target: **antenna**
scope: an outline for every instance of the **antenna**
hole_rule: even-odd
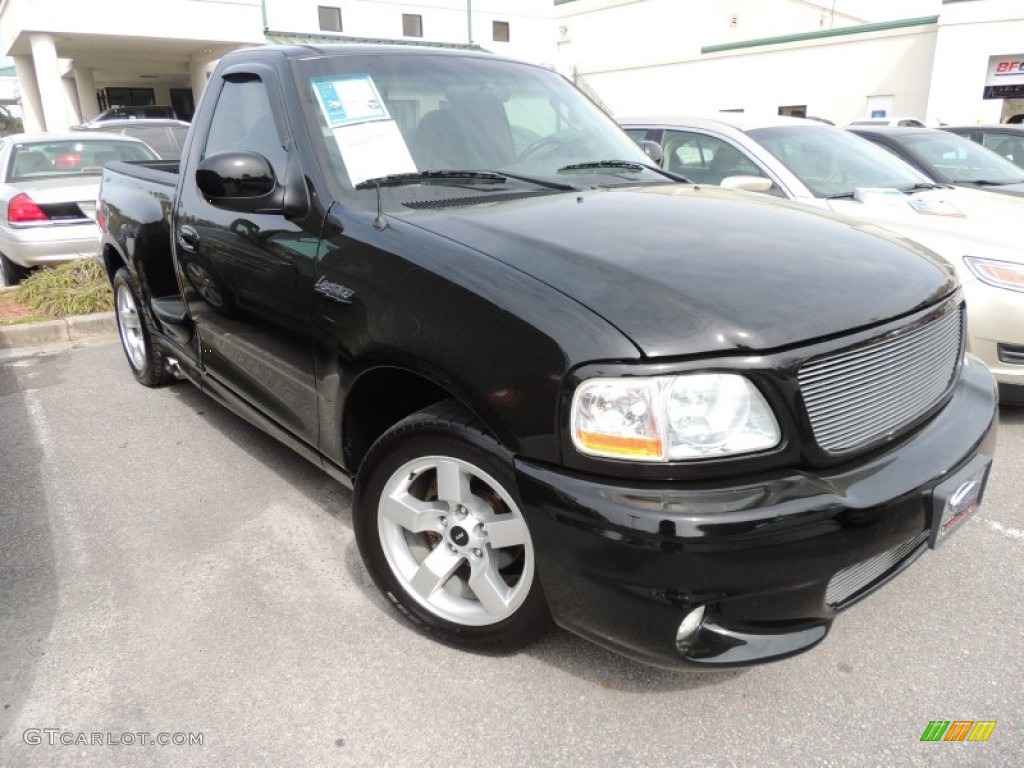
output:
[[[388,227],[388,223],[384,216],[382,211],[381,188],[380,180],[379,179],[375,185],[376,193],[377,213],[374,222],[374,227],[379,230],[383,230]]]

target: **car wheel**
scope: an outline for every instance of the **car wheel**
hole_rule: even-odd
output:
[[[173,378],[167,369],[164,354],[152,342],[152,331],[148,324],[146,317],[139,309],[141,304],[137,285],[128,270],[123,267],[116,272],[112,285],[115,299],[115,313],[121,344],[133,374],[140,383],[152,387],[160,386],[167,383]]]
[[[354,505],[354,528],[362,557],[375,583],[402,614],[424,630],[445,641],[472,650],[511,651],[530,643],[552,625],[538,575],[532,541],[519,501],[509,453],[465,410],[449,400],[411,415],[390,429],[373,445],[364,462],[357,481]]]
[[[19,284],[30,273],[30,269],[14,263],[4,254],[0,252],[0,285],[9,286],[14,286]]]

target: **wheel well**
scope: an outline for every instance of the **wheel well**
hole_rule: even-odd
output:
[[[429,380],[417,374],[397,368],[384,368],[371,371],[359,377],[346,399],[343,423],[345,465],[357,471],[369,449],[384,432],[407,416],[435,403],[452,397],[451,393]]]
[[[108,277],[110,283],[112,284],[116,272],[125,264],[120,255],[113,246],[108,245],[104,247],[103,256],[103,261]]]

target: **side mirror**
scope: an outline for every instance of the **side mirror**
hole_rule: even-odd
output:
[[[211,155],[200,162],[195,174],[197,186],[204,196],[213,204],[226,209],[241,212],[251,212],[280,209],[282,195],[270,163],[265,157],[258,153],[246,151],[230,151]]]
[[[662,166],[664,159],[664,151],[660,144],[656,142],[648,140],[640,142],[640,146],[656,165],[660,167]]]
[[[719,185],[720,187],[728,189],[736,189],[761,193],[767,193],[771,189],[773,182],[769,179],[756,176],[736,175],[723,178]]]
[[[291,153],[283,182],[278,181],[268,160],[261,154],[249,151],[231,151],[216,154],[206,158],[199,164],[195,175],[198,188],[210,203],[225,209],[245,213],[281,214],[290,219],[300,219],[309,213],[310,199],[301,165],[296,154]]]

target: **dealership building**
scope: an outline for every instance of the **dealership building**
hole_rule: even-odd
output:
[[[836,6],[850,12],[875,6],[865,3],[808,2],[804,0],[692,0],[554,0],[558,68],[583,76],[615,114],[685,114],[721,111],[822,116],[842,125],[860,117],[906,115],[944,123],[999,122],[1024,111],[1024,0],[937,0],[912,4],[933,14],[880,21],[835,13]]]
[[[551,57],[554,45],[551,23],[552,0],[409,0],[402,2],[371,0],[89,0],[0,0],[0,54],[13,58],[18,103],[26,130],[58,131],[91,118],[108,106],[157,104],[172,105],[180,115],[190,118],[215,61],[230,50],[269,43],[385,42],[391,40],[477,46],[536,62]]]
[[[89,119],[107,106],[169,104],[183,117],[191,116],[215,60],[232,49],[262,44],[384,41],[468,45],[552,66],[575,80],[616,115],[685,114],[726,110],[765,114],[815,115],[843,124],[859,117],[905,115],[946,123],[998,122],[1024,112],[1024,0],[895,0],[891,3],[865,3],[854,0],[413,0],[29,0],[0,0],[0,54],[13,58],[13,71],[0,72],[0,102],[19,108],[27,130],[59,130]],[[905,18],[855,16],[884,6],[914,8],[922,15]]]

